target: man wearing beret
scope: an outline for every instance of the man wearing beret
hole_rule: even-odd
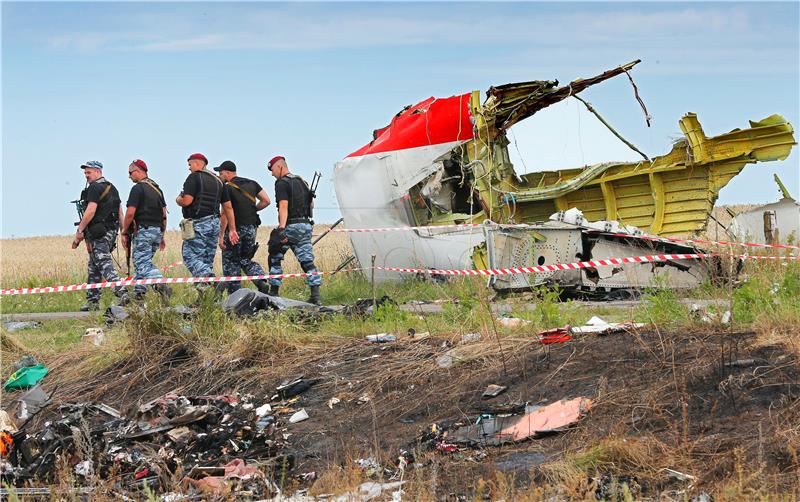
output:
[[[135,272],[134,279],[148,279],[163,278],[162,272],[153,264],[153,258],[156,251],[165,249],[164,233],[167,222],[166,204],[163,193],[157,184],[149,177],[147,164],[142,159],[135,159],[128,167],[129,177],[134,183],[128,198],[126,211],[122,227],[123,246],[127,249],[130,245]],[[167,284],[154,284],[153,289],[161,294],[166,300],[171,292]],[[147,285],[134,285],[134,295],[137,300],[142,299],[147,289]]]
[[[219,238],[219,246],[222,250],[222,258],[223,276],[247,275],[265,275],[264,269],[253,259],[258,248],[257,237],[257,230],[261,222],[258,212],[270,205],[270,200],[264,189],[256,181],[238,176],[234,162],[227,160],[213,170],[219,172],[220,179],[225,183],[223,190],[223,200],[229,201],[232,207],[233,220],[229,219],[226,212],[222,214]],[[268,293],[269,286],[264,279],[252,281],[261,293]],[[241,288],[241,281],[231,281],[224,284],[230,294]],[[238,244],[233,245],[225,232],[234,228],[239,240]]]
[[[291,249],[301,266],[302,270],[308,274],[307,280],[311,293],[308,302],[317,305],[321,305],[320,292],[321,278],[316,269],[311,239],[313,224],[311,220],[311,210],[313,206],[313,198],[308,184],[300,177],[290,173],[284,157],[277,156],[268,161],[268,168],[275,179],[275,199],[277,204],[279,224],[270,236],[269,247],[269,257],[270,275],[282,274],[282,261],[287,251]],[[270,294],[276,296],[282,283],[280,279],[270,279]]]
[[[222,194],[223,182],[207,167],[208,161],[204,154],[196,153],[189,156],[187,160],[190,172],[183,185],[183,190],[176,199],[177,204],[182,207],[183,220],[191,220],[195,236],[191,238],[184,238],[182,250],[183,261],[193,277],[214,277],[213,265],[220,225],[220,205],[222,201]],[[233,230],[232,241],[238,242],[238,237]],[[198,288],[204,289],[205,285]]]
[[[71,248],[76,249],[82,240],[86,239],[86,247],[89,254],[87,283],[97,283],[104,281],[119,281],[120,278],[115,268],[111,254],[116,246],[116,237],[122,215],[119,193],[115,187],[102,176],[103,164],[98,161],[89,161],[81,165],[88,185],[81,193],[80,203],[84,210]],[[86,289],[87,303],[79,309],[82,311],[98,310],[102,289]],[[123,306],[130,302],[126,287],[118,286],[113,288],[115,294],[119,299],[119,305]]]

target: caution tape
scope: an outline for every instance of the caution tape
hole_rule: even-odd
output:
[[[466,223],[464,224],[432,225],[430,226],[414,226],[392,227],[366,228],[335,228],[328,231],[333,233],[358,233],[385,232],[408,231],[430,230],[443,229],[477,228],[484,226],[480,223]]]
[[[603,259],[569,263],[524,267],[485,269],[440,269],[385,267],[375,266],[374,270],[402,273],[467,276],[491,276],[538,273],[602,267],[633,263],[645,263],[681,260],[700,259],[725,255],[717,253],[689,253],[687,254],[665,254]],[[41,294],[80,291],[84,290],[135,285],[214,283],[236,281],[277,279],[332,275],[337,272],[328,271],[322,272],[240,276],[198,277],[135,279],[45,287],[8,289],[0,290],[0,296]],[[785,257],[738,255],[728,255],[744,259],[783,260],[788,259],[800,259],[800,256]],[[372,270],[371,267],[359,267],[338,271],[348,273],[348,272]]]
[[[11,295],[25,295],[81,291],[91,289],[109,288],[121,286],[140,285],[173,284],[185,284],[208,283],[254,280],[262,280],[331,275],[335,272],[313,272],[311,273],[270,274],[264,275],[240,276],[187,277],[173,278],[129,279],[114,281],[104,281],[97,283],[89,283],[43,287],[8,289],[0,290],[0,296]],[[356,268],[341,270],[338,273],[358,271],[362,269]]]

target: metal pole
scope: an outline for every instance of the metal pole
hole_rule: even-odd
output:
[[[375,275],[375,269],[376,255],[372,254],[371,257],[371,279],[372,287],[373,309],[373,313],[374,315],[377,303],[376,298]]]

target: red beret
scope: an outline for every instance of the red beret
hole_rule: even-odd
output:
[[[285,162],[285,158],[282,156],[276,156],[269,160],[269,162],[267,164],[268,169],[271,170],[273,165],[279,160],[284,160]]]
[[[194,153],[189,156],[187,160],[201,160],[208,164],[208,160],[203,154],[199,153]]]
[[[137,159],[133,161],[132,160],[131,165],[135,166],[142,170],[146,172],[148,168],[146,164],[143,160],[139,159]]]

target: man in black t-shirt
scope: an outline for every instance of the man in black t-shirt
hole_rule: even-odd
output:
[[[236,166],[234,162],[227,160],[214,169],[225,184],[223,190],[223,199],[230,202],[233,213],[233,220],[229,220],[227,214],[222,215],[220,223],[219,246],[222,251],[223,276],[250,275],[265,275],[263,268],[253,258],[257,250],[257,229],[261,222],[258,213],[270,204],[270,200],[266,192],[256,181],[236,176]],[[269,287],[266,280],[253,280],[254,285],[263,293],[268,293]],[[229,294],[241,289],[241,281],[231,281],[226,284]],[[235,229],[239,239],[238,244],[232,244],[225,231],[231,228]]]
[[[135,183],[130,192],[127,203],[127,208],[122,227],[123,246],[127,249],[130,245],[135,272],[134,279],[151,279],[162,278],[164,274],[152,263],[156,250],[165,250],[164,232],[167,222],[166,204],[161,189],[148,175],[148,166],[142,159],[135,159],[128,167],[129,178]],[[157,284],[152,287],[166,299],[171,291],[167,284]],[[147,291],[147,285],[134,285],[135,298],[141,299]]]
[[[309,302],[317,305],[321,304],[320,294],[321,278],[314,263],[313,246],[311,242],[313,223],[310,218],[313,201],[310,189],[305,181],[300,177],[290,173],[284,157],[276,156],[268,162],[268,168],[275,179],[275,197],[280,223],[270,236],[269,251],[270,276],[282,274],[282,261],[287,251],[291,249],[301,266],[302,270],[308,274],[307,281],[311,291]],[[277,295],[281,279],[270,279],[270,294]]]
[[[230,203],[222,199],[222,181],[207,167],[208,161],[203,154],[196,153],[189,156],[187,160],[189,168],[191,172],[184,182],[183,190],[176,200],[177,204],[182,207],[183,218],[192,220],[195,235],[193,239],[184,240],[182,250],[183,260],[185,265],[194,277],[213,277],[213,263],[216,250],[220,223],[220,204],[223,203],[223,207],[226,212],[232,213]],[[234,228],[231,235],[231,241],[234,245],[239,240]]]
[[[82,191],[80,199],[84,211],[71,248],[76,249],[82,240],[86,239],[86,246],[89,256],[87,271],[87,282],[91,284],[103,281],[119,281],[120,277],[115,269],[111,253],[116,246],[116,237],[122,213],[120,206],[120,199],[117,189],[102,176],[103,165],[98,161],[89,161],[81,165],[87,182],[87,187]],[[81,307],[81,311],[98,310],[102,290],[98,288],[86,290],[87,303]],[[126,287],[116,286],[113,291],[119,299],[119,305],[125,305],[130,301]]]

